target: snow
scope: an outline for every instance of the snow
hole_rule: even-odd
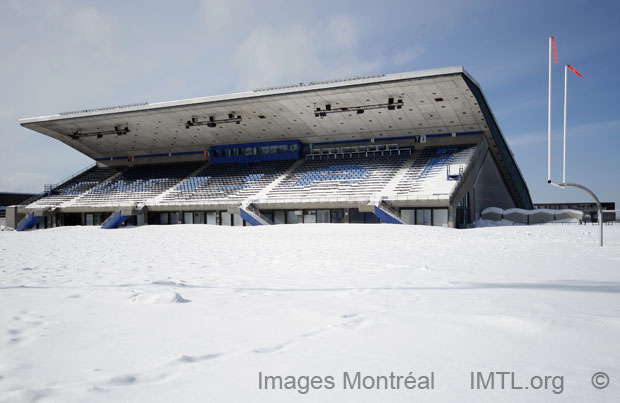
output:
[[[192,225],[156,226],[110,230],[88,227],[71,227],[23,232],[0,232],[0,401],[20,402],[199,401],[408,401],[475,402],[618,401],[620,384],[620,226],[605,226],[605,248],[598,247],[598,226],[585,225],[498,226],[465,230],[403,225],[316,224],[261,227],[225,227]],[[561,396],[549,390],[470,390],[470,371],[514,371],[519,385],[536,376],[564,376]],[[343,371],[364,376],[413,375],[417,377],[434,373],[434,390],[345,390],[342,386]],[[259,374],[334,377],[336,386],[330,390],[258,390]],[[608,389],[593,389],[591,376],[601,370],[612,377]]]

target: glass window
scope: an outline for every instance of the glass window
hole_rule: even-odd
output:
[[[231,214],[227,212],[222,212],[221,215],[221,225],[226,226],[231,226],[232,221]]]
[[[344,223],[345,221],[345,211],[343,210],[332,210],[330,216],[331,214],[331,223]]]
[[[236,213],[235,213],[231,216],[233,216],[233,225],[236,226],[242,226],[244,225],[244,221],[240,214]]]
[[[349,210],[350,214],[350,218],[349,222],[352,223],[364,223],[364,217],[363,213],[360,213],[358,209],[351,209]]]
[[[274,214],[274,224],[285,224],[286,222],[286,212],[284,211],[275,211]]]
[[[204,213],[202,212],[195,212],[194,215],[194,224],[203,224],[204,222]]]
[[[433,209],[433,226],[435,226],[448,227],[448,209]]]
[[[137,226],[140,226],[145,225],[145,214],[138,214],[137,217]],[[98,219],[100,219],[100,217],[102,216],[98,215]]]
[[[401,219],[407,223],[408,224],[415,224],[415,210],[413,209],[401,209],[400,212]]]
[[[160,225],[167,225],[169,222],[168,218],[168,213],[166,212],[164,213],[160,213]]]
[[[419,209],[417,210],[416,211],[416,224],[419,225],[431,225],[431,210],[429,209]]]
[[[87,214],[86,215],[86,224],[87,226],[91,226],[95,224],[94,223],[93,214],[89,214],[91,213]]]
[[[286,223],[289,224],[295,224],[299,223],[299,216],[297,215],[296,214],[294,210],[288,210],[290,211],[286,211]]]
[[[290,151],[293,152],[297,152],[298,150],[298,144],[292,144],[290,147]],[[310,145],[310,151],[312,151],[312,145]]]
[[[261,211],[261,214],[266,218],[273,223],[274,219],[274,213],[271,211]]]
[[[179,222],[179,212],[171,212],[170,215],[170,224],[178,224]]]
[[[369,212],[365,212],[367,213],[364,213],[364,217],[365,223],[380,223],[380,221],[378,217],[373,213]]]
[[[269,153],[269,147],[267,146],[263,146],[261,147],[260,148],[260,153],[264,155]]]
[[[329,223],[330,221],[330,211],[328,210],[318,210],[317,213],[317,222],[320,223]]]
[[[317,221],[317,219],[316,210],[306,210],[303,216],[303,222],[304,224],[311,223],[316,223]]]
[[[288,151],[288,146],[286,145],[280,145],[278,148],[278,153],[287,153]]]
[[[191,212],[184,212],[183,219],[183,223],[186,224],[193,224],[193,213]]]
[[[217,212],[207,212],[206,215],[206,223],[210,225],[216,225],[217,223]]]

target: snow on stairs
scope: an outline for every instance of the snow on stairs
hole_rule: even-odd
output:
[[[382,198],[387,197],[388,199],[392,198],[396,193],[395,191],[396,187],[417,159],[421,152],[419,151],[414,151],[401,167],[395,175],[386,185],[381,191],[379,195],[381,199]]]
[[[252,226],[266,225],[270,225],[274,224],[270,220],[263,216],[257,208],[252,205],[253,202],[263,198],[292,172],[305,160],[299,159],[277,178],[263,189],[257,194],[243,201],[240,206],[240,213],[243,219]]]
[[[158,205],[166,196],[182,186],[186,182],[191,178],[198,175],[199,171],[200,172],[210,164],[208,162],[202,165],[201,165],[195,170],[181,180],[176,184],[168,189],[157,196],[147,201],[147,205]]]
[[[257,201],[265,197],[272,190],[277,186],[293,172],[298,166],[302,164],[305,160],[303,158],[298,160],[294,163],[284,172],[277,178],[267,186],[258,193],[250,198],[246,199],[242,204],[244,206],[250,205],[252,202]]]

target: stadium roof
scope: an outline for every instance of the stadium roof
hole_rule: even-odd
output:
[[[333,142],[450,133],[469,133],[484,134],[490,142],[491,150],[508,186],[521,202],[531,206],[529,192],[478,85],[462,66],[414,72],[299,84],[225,95],[212,96],[183,100],[76,111],[19,120],[22,126],[59,140],[90,157],[99,160],[119,156],[178,153],[202,150],[211,145],[296,139],[306,143]],[[402,102],[402,108],[372,107]],[[331,112],[316,116],[316,107],[325,112],[329,105]],[[186,125],[193,119],[198,125]],[[215,124],[208,126],[209,119],[213,119]]]

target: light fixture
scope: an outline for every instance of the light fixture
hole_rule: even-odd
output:
[[[192,117],[192,119],[186,122],[185,126],[187,130],[191,127],[196,126],[206,125],[208,127],[213,128],[217,126],[217,124],[231,123],[240,124],[243,118],[239,115],[235,116],[234,112],[228,113],[228,118],[224,119],[217,119],[213,116],[209,116],[208,120],[204,121],[199,121],[197,117]]]
[[[115,134],[119,136],[125,135],[130,132],[128,126],[123,127],[120,125],[116,125],[113,130],[102,131],[82,133],[80,128],[74,132],[69,136],[74,140],[78,140],[84,137],[91,137],[95,136],[99,139],[106,135]]]
[[[387,103],[376,104],[356,106],[348,107],[332,108],[332,104],[326,104],[324,110],[319,107],[315,107],[315,117],[319,117],[322,118],[326,116],[331,113],[340,113],[347,112],[350,110],[356,110],[357,115],[363,114],[365,110],[378,109],[386,108],[389,110],[401,109],[404,105],[403,100],[399,98],[395,100],[393,97],[389,97]]]

